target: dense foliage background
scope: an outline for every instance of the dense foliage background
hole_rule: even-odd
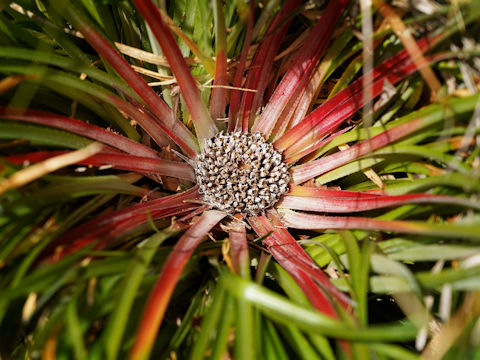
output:
[[[150,1],[108,0],[0,0],[0,359],[114,359],[118,358],[307,359],[480,359],[480,202],[480,120],[479,1],[367,1],[270,1],[251,3],[240,0],[155,1],[169,18],[147,11]],[[193,156],[184,149],[200,147],[211,123],[220,129],[242,126],[261,131],[279,147],[290,140],[283,153],[292,170],[292,194],[266,216],[241,220],[244,233],[237,229],[238,222],[227,217],[218,225],[202,229],[202,221],[212,215],[194,194],[194,178],[184,158]],[[193,223],[205,239],[190,256],[172,250]],[[313,121],[302,136],[293,125],[323,111],[331,129],[321,135]],[[161,271],[174,295],[150,296]],[[168,256],[187,263],[177,284],[172,263],[164,264]],[[163,322],[156,323],[147,311],[166,306]],[[313,188],[309,202],[295,199],[306,186]],[[169,57],[178,49],[189,68]],[[239,248],[239,232],[248,242],[248,252]],[[206,104],[210,115],[196,115],[201,103]],[[153,349],[141,335],[143,330],[154,338]],[[176,42],[163,44],[171,32]],[[109,145],[101,151],[92,141]],[[315,293],[326,297],[316,305]],[[146,20],[163,25],[156,30]],[[143,79],[155,92],[145,91]],[[291,244],[292,238],[309,254]],[[288,225],[289,233],[283,232],[281,222]],[[275,245],[288,247],[284,254]]]

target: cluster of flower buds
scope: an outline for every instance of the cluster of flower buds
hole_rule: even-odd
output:
[[[282,156],[259,133],[252,134],[240,132],[227,133],[222,131],[212,138],[206,141],[203,153],[198,156],[195,168],[195,172],[200,193],[204,201],[212,206],[229,214],[255,215],[264,211],[275,204],[283,194],[287,192],[290,176],[286,166],[282,160]]]

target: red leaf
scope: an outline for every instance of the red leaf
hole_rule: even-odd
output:
[[[303,150],[311,145],[311,143],[323,137],[349,118],[363,106],[363,78],[362,76],[346,88],[335,95],[313,111],[309,115],[293,128],[289,130],[276,141],[273,145],[280,151],[284,151],[284,155],[288,157],[299,151]],[[372,82],[372,98],[376,97],[382,92],[384,81],[387,80],[393,84],[401,80],[412,73],[417,69],[409,57],[407,52],[404,50],[382,63],[373,70]],[[432,39],[423,39],[418,42],[418,46],[425,51],[434,43],[438,37]]]
[[[162,321],[165,312],[175,287],[186,264],[194,250],[207,234],[225,215],[222,211],[206,211],[194,225],[190,227],[178,241],[169,255],[164,265],[156,283],[150,295],[144,311],[130,356],[133,359],[142,359],[147,358],[152,349],[155,338]]]
[[[285,195],[278,204],[277,206],[281,208],[286,208],[294,210],[314,211],[318,212],[341,213],[358,212],[413,203],[436,203],[451,204],[467,206],[475,206],[472,202],[467,199],[448,196],[425,194],[409,194],[393,196],[380,196],[368,193],[356,193],[356,195],[348,195],[335,196],[334,193],[338,194],[342,190],[323,190],[323,195],[307,196],[299,196]],[[350,194],[353,192],[345,192]]]
[[[311,286],[316,282],[328,295],[333,297],[345,307],[348,307],[345,297],[331,284],[328,278],[323,272],[310,258],[301,247],[285,229],[277,218],[274,211],[270,211],[272,224],[265,216],[252,217],[247,220],[260,237],[270,232],[273,233],[263,241],[265,245],[279,263],[295,280],[315,307],[320,311],[333,317],[337,317],[335,310],[330,301],[320,289],[316,286]]]
[[[165,24],[160,12],[151,0],[133,0],[136,6],[151,29],[162,49],[163,54],[165,55],[181,89],[183,97],[191,114],[201,148],[204,146],[203,142],[216,134],[217,129],[206,107],[201,98],[195,82],[192,76],[184,58],[173,36],[168,28]]]
[[[478,233],[476,235],[471,226],[467,225],[435,224],[431,224],[423,222],[416,222],[396,220],[385,220],[373,218],[346,216],[328,216],[309,214],[287,210],[281,211],[282,217],[282,223],[286,226],[291,228],[319,230],[321,229],[338,230],[346,229],[359,230],[389,231],[403,233],[409,233],[418,235],[423,234],[430,234],[443,237],[450,237],[461,238],[471,240],[479,238]]]
[[[111,165],[113,168],[139,172],[142,173],[151,173],[173,177],[187,180],[194,181],[195,177],[193,169],[190,165],[186,163],[161,159],[156,159],[120,154],[99,153],[91,157],[80,162],[79,164],[94,166]]]
[[[62,245],[61,250],[49,259],[56,261],[63,257],[80,249],[96,241],[98,242],[96,249],[100,249],[106,246],[109,241],[142,224],[146,223],[150,220],[155,220],[187,212],[196,209],[198,205],[186,202],[190,200],[198,200],[198,195],[197,186],[182,193],[168,196],[159,199],[137,204],[112,212],[106,213],[76,227],[63,234],[49,245],[43,253],[50,255],[54,249]]]
[[[76,163],[80,165],[93,166],[108,166],[115,169],[119,169],[133,171],[141,173],[163,175],[193,181],[195,180],[193,168],[187,163],[166,160],[158,158],[141,157],[115,152],[113,148],[110,152],[104,151]],[[18,164],[22,164],[26,161],[33,163],[66,153],[66,151],[41,151],[32,153],[3,157],[7,161]]]
[[[226,90],[224,86],[227,85],[227,59],[225,51],[221,49],[221,51],[217,53],[216,60],[216,70],[214,80],[214,86],[215,86],[212,90],[210,100],[210,113],[213,119],[216,120],[225,118],[226,98]]]
[[[323,12],[317,23],[310,33],[299,53],[276,89],[272,97],[263,112],[260,118],[252,128],[252,132],[259,132],[268,138],[281,114],[291,99],[298,98],[305,88],[311,77],[323,53],[333,31],[335,25],[344,8],[348,2],[347,0],[331,1]],[[286,123],[290,118],[282,118]]]
[[[354,159],[358,158],[386,145],[392,143],[406,135],[419,129],[422,125],[423,119],[419,118],[394,127],[349,148],[308,163],[293,167],[292,172],[292,182],[296,184],[302,183],[310,179],[320,175],[338,167]]]
[[[215,87],[212,89],[210,99],[210,114],[214,120],[225,118],[226,98],[226,88],[223,86],[227,85],[227,54],[226,56],[227,49],[225,19],[223,8],[223,2],[219,0],[213,0],[212,2],[214,14],[215,24],[216,59],[216,66],[214,80]]]
[[[123,151],[129,154],[143,157],[158,158],[157,152],[143,145],[123,136],[94,125],[88,124],[80,120],[42,111],[16,109],[9,107],[0,107],[0,117],[4,119],[23,121],[44,125],[65,130],[95,140]]]
[[[230,244],[231,244],[232,261],[235,272],[243,277],[248,277],[249,275],[248,271],[250,266],[249,259],[248,249],[245,226],[242,224],[234,224],[229,231]]]
[[[340,198],[355,198],[362,197],[371,198],[376,196],[369,192],[366,192],[341,190],[327,189],[309,186],[290,185],[290,190],[288,195],[300,196],[311,197],[317,197],[328,196]]]
[[[179,207],[175,207],[154,211],[148,213],[136,215],[124,220],[113,223],[109,226],[99,228],[73,241],[69,238],[61,237],[58,243],[54,242],[57,246],[53,255],[52,255],[43,260],[49,262],[55,262],[93,243],[96,243],[94,250],[100,250],[106,247],[109,242],[125,234],[139,226],[146,223],[151,220],[153,221],[169,217],[186,214],[185,213],[196,209],[199,206],[190,204]],[[67,246],[59,246],[59,244],[69,242]],[[50,253],[53,248],[49,246]]]
[[[300,5],[301,1],[297,0],[286,0],[280,11],[275,17],[269,28],[268,33],[258,48],[248,74],[244,87],[248,89],[252,89],[257,91],[256,93],[246,92],[243,94],[239,110],[239,121],[242,121],[242,130],[247,133],[250,119],[256,114],[262,104],[264,94],[271,68],[281,42],[290,23],[289,19],[285,22],[296,7]]]
[[[64,6],[66,16],[71,23],[80,31],[89,43],[115,70],[145,102],[153,112],[157,118],[161,120],[164,126],[168,127],[181,141],[178,145],[189,154],[195,154],[198,150],[198,146],[191,132],[186,128],[184,124],[176,119],[172,111],[168,106],[154,91],[133,69],[130,65],[113,47],[108,41],[104,38],[75,10],[73,6]],[[155,140],[157,136],[155,132],[164,131],[158,127],[158,124],[152,123],[148,126],[143,123],[145,118],[141,117],[137,120]],[[149,132],[148,127],[152,128]]]
[[[352,127],[348,126],[324,138],[320,138],[312,143],[309,147],[288,157],[286,156],[290,153],[284,153],[284,161],[288,166],[295,162],[307,155],[311,153],[316,149],[318,149],[325,145],[334,139],[338,136],[352,129]]]
[[[22,165],[26,163],[32,163],[39,162],[52,157],[63,154],[67,153],[67,151],[40,151],[31,153],[11,155],[2,157],[4,160],[14,164]]]
[[[239,88],[242,86],[242,82],[248,53],[252,37],[253,23],[253,18],[255,7],[255,2],[250,0],[250,8],[248,18],[247,30],[244,43],[240,57],[238,62],[233,84],[233,87]],[[241,130],[242,124],[238,122],[238,113],[240,105],[241,96],[244,94],[239,90],[232,90],[230,102],[229,107],[229,119],[228,130],[229,132]]]
[[[106,95],[105,99],[126,114],[139,123],[158,145],[167,145],[170,143],[164,141],[164,134],[166,134],[187,154],[193,159],[197,154],[198,143],[194,143],[195,147],[191,147],[189,143],[184,141],[183,136],[178,135],[177,126],[178,125],[168,126],[161,122],[158,118],[142,105],[129,98],[134,104],[127,102],[116,96],[110,96]]]

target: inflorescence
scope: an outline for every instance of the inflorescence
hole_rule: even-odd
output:
[[[202,200],[212,206],[229,214],[255,215],[264,211],[275,204],[283,194],[287,192],[290,176],[287,168],[282,160],[282,156],[259,133],[252,134],[240,132],[227,133],[223,131],[206,141],[203,153],[198,157],[194,168]]]

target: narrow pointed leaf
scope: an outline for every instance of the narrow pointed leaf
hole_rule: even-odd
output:
[[[215,124],[210,116],[206,107],[201,98],[195,81],[192,76],[184,58],[181,53],[176,42],[168,28],[166,26],[159,10],[150,0],[135,0],[134,3],[150,27],[161,47],[163,52],[167,59],[181,89],[184,98],[192,117],[200,147],[203,148],[205,140],[215,135],[217,131]]]
[[[189,132],[182,123],[178,123],[167,125],[156,117],[136,106],[124,100],[110,91],[100,86],[65,73],[32,65],[28,67],[13,65],[0,65],[1,70],[9,72],[19,72],[29,74],[36,75],[31,81],[41,82],[45,86],[52,88],[54,91],[58,87],[64,87],[71,88],[82,91],[110,104],[139,123],[158,145],[164,145],[168,144],[169,140],[165,133],[187,153],[191,157],[196,157],[198,145],[190,132],[191,141],[182,134],[182,127]]]
[[[64,12],[69,21],[84,35],[86,39],[95,49],[122,77],[130,86],[145,102],[157,117],[179,137],[184,142],[183,146],[188,145],[190,152],[199,149],[193,136],[187,128],[179,121],[175,117],[172,111],[168,106],[138,74],[133,69],[123,57],[114,49],[112,45],[93,28],[73,6],[63,4],[56,0],[57,5],[64,10]]]
[[[77,252],[84,248],[94,244],[94,250],[101,250],[107,247],[116,239],[129,234],[130,231],[134,231],[138,227],[147,224],[152,221],[183,215],[199,207],[189,203],[189,205],[176,206],[158,210],[148,211],[139,214],[131,215],[127,220],[112,222],[110,226],[103,226],[79,237],[73,241],[65,235],[61,237],[53,244],[49,245],[47,249],[44,253],[43,261],[47,263],[57,262],[67,256]],[[63,243],[69,244],[62,246]],[[55,249],[54,244],[58,246]]]
[[[163,241],[174,234],[175,232],[168,229],[165,231],[159,232],[145,240],[136,248],[136,255],[132,260],[129,266],[126,277],[121,284],[122,290],[116,307],[113,312],[109,317],[103,335],[106,339],[105,343],[106,351],[108,359],[112,360],[118,358],[118,353],[120,349],[122,338],[125,332],[130,312],[136,296],[136,290],[140,287],[142,279],[150,263],[154,256],[156,251]]]
[[[210,74],[213,75],[215,74],[215,62],[203,52],[197,44],[178,27],[170,17],[166,14],[160,10],[162,17],[166,24],[174,34],[178,36],[188,47],[191,51],[199,60]]]
[[[243,46],[239,61],[238,62],[233,83],[233,87],[240,88],[244,77],[245,66],[252,38],[253,20],[255,6],[253,0],[250,3],[248,18],[247,29]],[[243,95],[242,91],[238,90],[232,90],[229,106],[229,116],[228,131],[242,130],[242,124],[239,123],[238,114],[241,98]]]
[[[480,205],[466,199],[447,196],[438,196],[427,194],[405,194],[407,195],[389,196],[375,196],[369,197],[365,196],[347,197],[346,196],[336,197],[327,195],[311,197],[286,195],[280,201],[277,206],[281,208],[286,208],[296,210],[337,213],[341,213],[358,212],[413,203],[434,203],[459,205],[469,207],[475,207],[480,209]]]
[[[256,53],[246,80],[244,88],[256,90],[256,93],[246,92],[243,95],[239,111],[239,121],[242,121],[242,129],[244,132],[248,131],[249,123],[250,119],[256,114],[262,104],[263,94],[266,88],[268,78],[270,74],[270,70],[284,35],[291,21],[285,20],[295,8],[300,5],[300,1],[296,0],[287,0],[284,4],[272,23],[269,28],[269,34],[261,43]]]
[[[99,216],[70,230],[63,234],[49,245],[44,252],[45,256],[50,256],[54,249],[63,245],[62,251],[57,253],[49,259],[55,261],[92,243],[97,242],[97,248],[105,247],[109,241],[148,221],[184,213],[195,209],[199,206],[185,201],[198,200],[198,192],[196,187],[182,193],[168,196],[158,199],[133,205],[113,212],[109,212]]]
[[[278,118],[285,108],[291,98],[299,96],[303,91],[322,56],[331,34],[337,21],[348,1],[344,0],[340,1],[331,1],[318,20],[315,26],[311,31],[302,48],[280,83],[276,88],[274,93],[259,119],[252,128],[252,132],[259,132],[268,138],[276,123]],[[283,119],[287,121],[290,119]]]
[[[225,118],[226,96],[226,90],[224,87],[227,83],[227,53],[226,55],[227,47],[226,36],[225,19],[223,11],[223,3],[219,0],[214,0],[212,1],[214,9],[216,49],[216,67],[214,79],[214,83],[215,87],[212,89],[210,101],[210,114],[214,120]]]
[[[297,166],[292,169],[292,177],[293,183],[297,184],[302,183],[310,179],[327,172],[369,153],[370,152],[395,141],[421,128],[424,122],[421,118],[398,126],[388,130],[370,139],[344,150],[311,162],[309,163]]]
[[[263,240],[263,242],[278,262],[297,282],[313,305],[320,311],[333,317],[337,317],[336,312],[327,296],[314,284],[317,280],[329,295],[341,300],[345,304],[342,297],[329,281],[327,276],[323,272],[310,258],[287,231],[275,230],[274,226],[278,228],[279,222],[273,224],[263,215],[258,217],[249,219],[250,224],[260,237],[272,231],[272,234]]]
[[[199,219],[179,240],[168,257],[145,307],[145,311],[141,320],[134,345],[130,354],[130,359],[147,359],[150,353],[165,312],[175,287],[180,277],[182,271],[197,245],[202,241],[207,234],[226,214],[215,210],[205,212]]]
[[[0,195],[9,190],[20,187],[41,177],[62,168],[80,161],[97,153],[102,149],[103,145],[96,143],[92,143],[81,149],[60,154],[20,170],[7,177],[0,180]]]
[[[388,231],[404,233],[421,234],[426,234],[438,236],[446,238],[453,237],[473,241],[480,241],[480,225],[462,225],[440,224],[434,224],[422,222],[415,222],[395,220],[384,220],[372,218],[345,216],[327,216],[310,214],[285,210],[281,210],[282,218],[284,225],[291,228],[306,229],[329,229],[333,230],[350,229],[357,229],[377,231]]]
[[[156,158],[135,156],[126,154],[103,151],[87,158],[75,162],[75,164],[82,165],[117,169],[133,171],[141,173],[163,175],[191,181],[195,180],[194,172],[192,167],[186,163]],[[5,157],[4,159],[10,162],[18,164],[22,164],[26,161],[31,162],[37,162],[52,158],[52,157],[62,155],[68,153],[65,151],[43,151]]]
[[[157,153],[153,150],[128,138],[122,136],[94,125],[89,124],[79,120],[51,113],[41,111],[13,109],[12,107],[0,107],[0,118],[40,124],[65,130],[91,139],[116,148],[132,155],[155,158],[158,157]]]
[[[294,163],[305,156],[310,154],[316,149],[321,149],[325,145],[329,144],[332,141],[337,137],[350,130],[351,130],[351,127],[347,127],[340,130],[324,138],[320,138],[313,142],[310,146],[303,150],[295,153],[292,156],[288,151],[284,152],[284,162],[289,165]]]
[[[270,318],[288,325],[294,324],[303,330],[338,338],[343,339],[366,341],[373,339],[378,340],[393,341],[398,340],[413,339],[417,333],[417,329],[409,323],[401,325],[379,325],[374,327],[362,328],[349,327],[323,314],[293,303],[269,290],[254,283],[248,281],[229,273],[223,273],[222,281],[225,287],[236,297],[246,299]]]
[[[236,273],[244,277],[249,277],[249,273],[248,273],[250,265],[249,258],[248,249],[245,226],[243,224],[239,224],[229,229],[229,234],[232,257],[233,268],[235,269]]]
[[[108,86],[112,86],[117,87],[131,96],[137,96],[125,82],[117,77],[109,74],[94,67],[89,64],[83,63],[65,56],[56,55],[50,52],[44,51],[26,49],[15,47],[0,47],[0,56],[3,58],[8,58],[24,60],[30,60],[35,57],[36,62],[60,67],[67,71],[73,71],[77,73],[84,73],[88,75],[88,77],[99,81]]]
[[[310,197],[322,197],[349,198],[360,198],[362,197],[371,198],[375,196],[379,196],[382,194],[372,194],[371,192],[361,191],[349,191],[345,190],[325,189],[324,188],[308,186],[290,185],[290,190],[288,195]]]
[[[429,126],[444,119],[444,106],[432,105],[426,108],[408,116],[409,119],[413,116],[417,115],[418,117],[389,129],[373,137],[351,147],[346,150],[337,152],[333,154],[305,164],[294,167],[292,171],[293,183],[298,184],[325,173],[373,151],[394,142],[399,139],[422,128]],[[478,95],[469,96],[471,97],[458,99],[453,98],[448,100],[448,107],[456,113],[462,113],[472,111],[477,103]]]
[[[114,168],[145,173],[152,173],[162,175],[193,181],[196,179],[192,167],[188,163],[166,160],[157,158],[157,159],[120,154],[100,153],[77,163],[92,166],[111,166]]]
[[[346,88],[328,100],[308,115],[304,120],[288,131],[279,139],[275,143],[276,148],[280,150],[284,150],[296,143],[296,152],[307,146],[309,142],[323,136],[328,132],[334,129],[345,120],[351,116],[363,106],[363,93],[362,89],[363,77],[361,77]],[[403,51],[382,63],[373,70],[371,90],[373,98],[381,93],[386,78],[391,84],[395,83],[414,72],[417,68],[409,60],[407,51]],[[423,39],[418,42],[419,47],[424,50],[429,48],[434,42],[427,39]],[[309,137],[305,138],[306,133],[309,133]]]

